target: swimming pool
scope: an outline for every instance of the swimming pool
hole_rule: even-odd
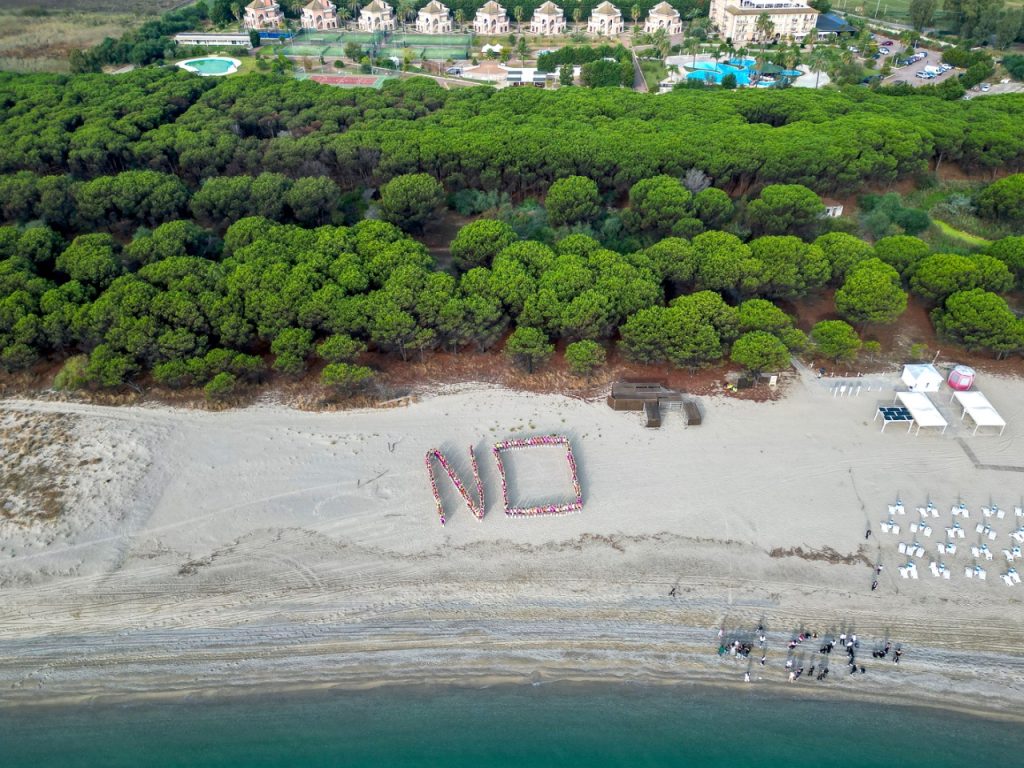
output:
[[[236,72],[242,63],[235,58],[214,56],[186,60],[176,63],[178,67],[202,76],[222,76]]]
[[[691,79],[720,84],[725,76],[731,74],[735,76],[737,86],[751,86],[751,77],[756,66],[756,60],[748,58],[736,58],[726,62],[699,62],[686,68],[694,70],[686,75],[687,79]],[[779,74],[784,78],[792,80],[800,76],[804,73],[796,70],[784,70]],[[773,79],[765,79],[756,83],[757,87],[771,87],[781,82]]]

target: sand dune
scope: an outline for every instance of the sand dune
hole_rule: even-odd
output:
[[[1003,436],[973,436],[956,421],[946,435],[909,435],[895,424],[882,434],[873,419],[876,401],[892,399],[892,387],[834,399],[829,381],[806,377],[792,381],[782,400],[761,404],[724,398],[705,399],[706,424],[688,429],[672,414],[661,430],[644,430],[639,414],[615,413],[602,404],[470,385],[433,394],[405,408],[317,414],[267,406],[215,414],[156,407],[110,408],[50,402],[6,401],[5,463],[21,434],[61,434],[60,439],[30,445],[34,478],[46,478],[61,506],[54,520],[32,517],[24,484],[3,491],[12,502],[0,524],[0,701],[31,702],[63,697],[221,690],[237,686],[358,685],[385,680],[467,680],[617,677],[668,681],[695,676],[732,681],[747,667],[714,654],[717,627],[748,631],[763,619],[771,631],[766,681],[781,681],[786,639],[793,630],[854,628],[866,642],[891,638],[909,647],[904,663],[852,681],[840,678],[827,686],[856,693],[904,691],[968,705],[1024,702],[1024,584],[1009,589],[997,578],[1024,488],[1024,383],[984,376],[978,384],[1011,424]],[[946,560],[952,580],[933,580],[923,558],[918,582],[898,578],[896,544],[914,537],[881,535],[878,525],[898,493],[910,511],[930,497],[944,513],[927,545],[930,558],[958,497],[977,510],[992,500],[1011,513],[993,523],[1000,536],[987,581],[966,580],[963,567],[974,562],[966,545]],[[582,513],[561,517],[510,520],[501,512],[500,483],[488,446],[500,438],[551,433],[571,437],[586,500]],[[479,523],[440,479],[449,523],[439,526],[423,462],[427,449],[440,447],[469,483],[469,444],[476,448],[487,496],[487,516]],[[569,490],[564,463],[526,454],[512,460],[509,489],[530,500],[564,501]],[[877,592],[869,590],[876,562],[885,566]]]

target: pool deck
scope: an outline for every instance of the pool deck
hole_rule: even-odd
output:
[[[693,64],[695,58],[691,55],[668,56],[665,61],[666,66],[678,66],[681,72],[688,73],[694,71]],[[801,76],[795,79],[792,85],[797,87],[815,88],[815,73],[809,71],[807,65],[800,65],[796,67],[805,73]],[[702,64],[712,66],[717,62],[712,57],[705,55],[697,55],[696,60],[698,67]],[[818,87],[823,87],[830,82],[828,75],[822,72],[818,81]],[[728,63],[724,59],[717,63]]]

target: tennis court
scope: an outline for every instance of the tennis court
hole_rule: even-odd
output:
[[[433,46],[409,45],[408,48],[412,50],[415,59],[433,60],[462,59],[468,58],[469,54],[468,48],[444,46]],[[392,57],[401,59],[405,50],[405,46],[389,45],[381,49],[380,56],[388,58]]]
[[[307,79],[321,84],[339,87],[346,87],[350,88],[359,87],[370,87],[379,89],[390,77],[386,76],[360,75],[339,75],[313,74],[311,75],[298,75],[296,79]]]
[[[389,43],[395,45],[407,45],[411,47],[422,46],[434,46],[469,47],[471,43],[471,35],[465,34],[452,34],[448,35],[440,34],[423,34],[399,32],[390,35]]]
[[[322,46],[306,45],[293,45],[284,46],[278,50],[283,56],[309,56],[318,57],[325,54],[328,48]]]

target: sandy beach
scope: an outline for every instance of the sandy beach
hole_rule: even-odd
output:
[[[615,413],[603,403],[469,385],[427,395],[402,408],[323,413],[303,412],[272,404],[216,413],[153,406],[113,408],[51,401],[5,400],[1,418],[4,513],[0,518],[0,705],[139,696],[180,696],[399,682],[601,680],[741,682],[749,662],[716,655],[718,628],[749,633],[762,620],[768,629],[768,664],[753,668],[754,685],[784,685],[786,642],[798,630],[857,632],[868,674],[797,684],[841,695],[878,696],[1021,715],[1024,711],[1024,584],[1008,588],[999,578],[1024,489],[1024,382],[982,375],[977,383],[1010,424],[1003,435],[971,435],[945,390],[932,397],[953,422],[945,435],[893,425],[883,433],[873,419],[878,402],[891,401],[896,375],[863,380],[859,396],[834,398],[831,380],[796,374],[778,400],[764,404],[721,397],[701,398],[705,424],[687,428],[678,414],[669,414],[660,430],[644,430],[641,413]],[[502,512],[500,479],[488,447],[498,440],[555,433],[571,438],[585,503],[579,514],[511,520]],[[506,459],[510,494],[531,503],[567,501],[570,491],[564,459],[527,450]],[[468,445],[475,446],[488,501],[484,521],[474,519],[439,472],[448,523],[440,526],[423,459],[429,449],[440,448],[470,486]],[[897,543],[914,539],[908,527],[927,498],[941,510],[916,581],[899,578]],[[964,578],[981,506],[994,502],[1010,512],[989,522],[998,534],[986,582]],[[959,498],[972,509],[966,539],[947,563],[952,579],[934,579],[927,569]],[[908,506],[901,537],[883,534],[878,525],[898,495]],[[870,646],[889,639],[907,648],[901,665],[870,659]],[[869,588],[878,562],[884,564],[877,591]]]

